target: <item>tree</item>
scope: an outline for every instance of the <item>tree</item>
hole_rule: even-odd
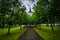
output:
[[[47,0],[40,0],[37,2],[37,6],[36,4],[34,11],[35,9],[35,13],[38,19],[37,20],[37,24],[48,23],[48,12],[47,12],[49,1]]]
[[[4,26],[6,24],[10,25],[8,26],[8,33],[7,34],[9,34],[10,31],[10,27],[13,26],[15,23],[20,24],[20,21],[19,21],[21,17],[20,17],[21,12],[25,13],[23,12],[25,10],[23,7],[21,8],[21,3],[18,0],[1,0],[0,2],[2,3],[0,4],[0,15],[1,16],[0,19],[1,19],[1,21],[0,24]],[[19,19],[16,21],[16,18]],[[22,9],[23,11],[21,11]],[[14,22],[15,20],[16,22]],[[20,13],[19,12],[20,11]],[[16,14],[16,13],[18,13]],[[16,9],[16,10],[15,9]],[[17,15],[17,16],[16,15]]]
[[[53,33],[54,31],[52,23],[53,24],[57,23],[55,22],[60,22],[58,21],[60,17],[59,18],[60,14],[60,5],[59,7],[60,3],[60,0],[51,0],[50,3],[51,1],[50,6],[48,11],[49,13],[49,20],[51,24],[52,29]]]

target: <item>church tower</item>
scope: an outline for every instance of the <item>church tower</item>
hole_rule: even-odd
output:
[[[29,9],[29,13],[32,13],[31,6]]]

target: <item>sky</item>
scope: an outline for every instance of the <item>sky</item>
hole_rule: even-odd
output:
[[[33,11],[34,4],[36,4],[38,0],[20,0],[23,4],[24,5],[25,5],[27,13],[29,13],[29,12],[30,6],[32,11]]]

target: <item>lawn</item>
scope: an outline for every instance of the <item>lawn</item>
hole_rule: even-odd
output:
[[[40,30],[40,27],[34,28],[35,31],[45,40],[60,40],[60,26],[54,26],[55,33],[53,33],[50,26],[42,26]]]
[[[17,40],[20,36],[24,34],[24,32],[28,29],[24,28],[20,29],[20,27],[14,27],[16,28],[11,28],[10,33],[11,34],[7,35],[8,28],[0,28],[0,40]]]

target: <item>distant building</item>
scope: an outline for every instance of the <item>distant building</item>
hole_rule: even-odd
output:
[[[29,13],[32,13],[31,7],[30,6]]]
[[[35,2],[35,0],[31,0],[34,2]]]
[[[34,0],[28,0],[34,2],[36,1]]]

